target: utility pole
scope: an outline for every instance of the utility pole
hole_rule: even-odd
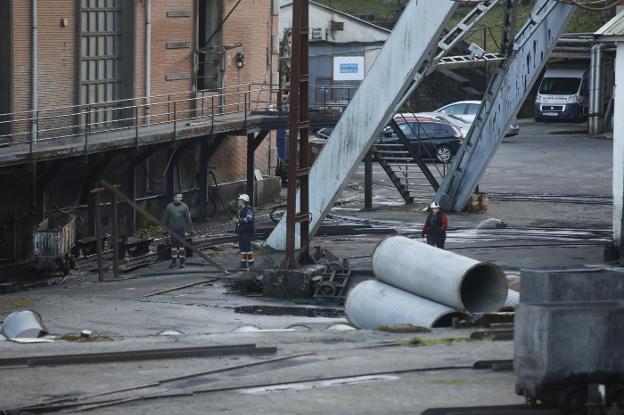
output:
[[[309,0],[293,0],[293,13],[292,42],[289,117],[288,158],[288,176],[286,225],[286,255],[281,265],[288,269],[295,268],[297,264],[295,253],[296,242],[295,238],[296,224],[300,223],[300,235],[301,239],[299,260],[301,264],[313,262],[309,254],[309,227],[310,223],[309,204],[309,182],[310,160],[309,137],[308,93],[309,81],[308,56],[308,29]],[[297,212],[297,182],[300,190],[299,212]]]

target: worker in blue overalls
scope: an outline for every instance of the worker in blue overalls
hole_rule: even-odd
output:
[[[255,229],[254,222],[254,213],[253,209],[250,205],[250,197],[246,194],[241,194],[238,199],[238,205],[239,209],[238,216],[235,220],[236,222],[236,227],[235,231],[239,234],[240,264],[240,268],[244,269],[248,269],[254,266],[254,254],[252,250],[251,243],[252,236]]]

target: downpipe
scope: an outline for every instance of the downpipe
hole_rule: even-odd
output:
[[[38,0],[32,0],[31,6],[32,8],[31,12],[32,16],[32,30],[31,34],[32,38],[32,45],[31,58],[32,62],[31,69],[31,79],[32,83],[31,94],[31,142],[36,142],[38,135],[38,90],[37,86],[38,82]]]
[[[592,46],[591,53],[590,83],[589,112],[589,134],[593,136],[601,133],[602,129],[603,113],[602,115],[603,104],[603,95],[602,56],[603,44],[596,44]]]
[[[382,241],[375,249],[372,262],[373,270],[379,280],[393,286],[461,311],[472,313],[495,312],[503,306],[507,297],[507,287],[505,274],[501,268],[494,264],[475,260],[401,236],[393,236]]]
[[[463,314],[453,309],[375,280],[367,280],[357,285],[350,291],[345,303],[345,312],[348,320],[353,326],[362,329],[376,330],[383,326],[410,325],[428,328],[445,327],[451,327],[453,318],[463,316]]]

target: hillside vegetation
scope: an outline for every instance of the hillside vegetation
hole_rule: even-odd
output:
[[[408,0],[315,0],[320,3],[356,16],[376,24],[392,28]],[[490,52],[496,51],[502,37],[501,24],[503,17],[503,8],[499,5],[484,18],[467,38],[467,42],[473,42]],[[574,13],[566,29],[566,33],[584,33],[593,32],[609,20],[614,14],[614,10],[602,12],[593,12],[577,9]],[[458,11],[449,24],[450,28],[455,24],[470,10],[471,6],[464,5],[459,7]],[[519,25],[523,24],[531,11],[532,5],[521,5],[519,11]]]

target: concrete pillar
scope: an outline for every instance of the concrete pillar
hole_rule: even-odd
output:
[[[616,76],[615,81],[613,144],[613,226],[614,244],[616,248],[620,253],[620,262],[624,256],[624,244],[622,240],[624,193],[624,42],[618,42],[617,47],[615,67],[615,72]]]

